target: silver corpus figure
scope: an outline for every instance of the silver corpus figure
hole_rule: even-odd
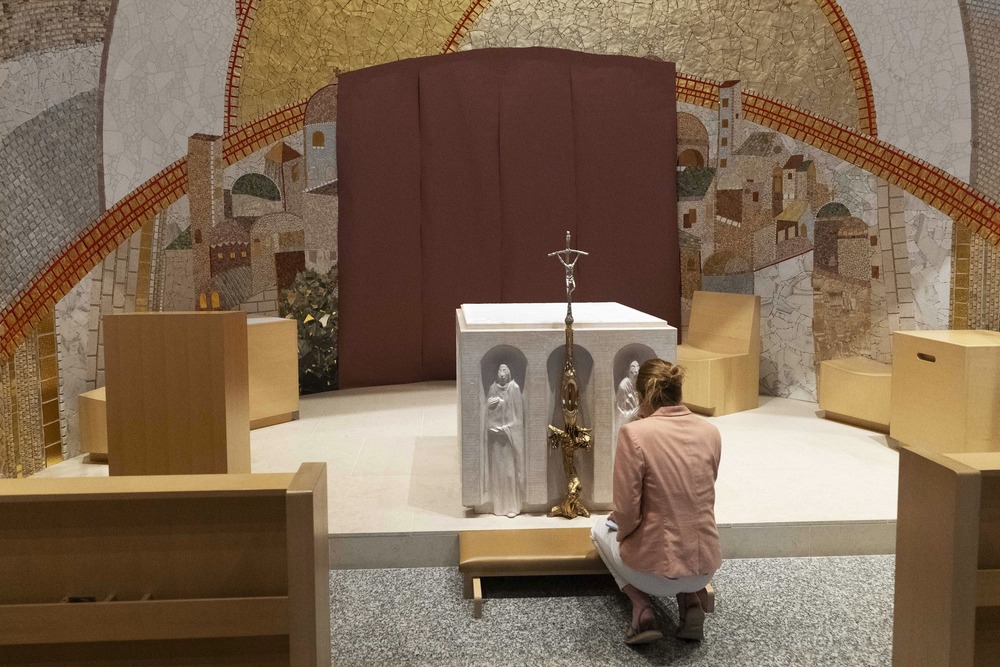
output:
[[[485,425],[486,465],[485,478],[488,494],[492,502],[494,514],[513,517],[520,513],[523,502],[525,483],[523,401],[520,387],[512,377],[508,364],[499,364],[497,376],[487,392]]]
[[[562,250],[553,252],[547,255],[550,257],[556,256],[565,268],[566,274],[567,315],[565,322],[567,326],[573,324],[572,309],[572,294],[576,286],[574,274],[574,267],[580,256],[585,256],[590,254],[577,249],[572,249],[571,244],[571,234],[568,230],[566,233],[566,248]]]

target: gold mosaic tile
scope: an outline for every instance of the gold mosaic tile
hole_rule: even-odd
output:
[[[45,357],[54,356],[56,353],[56,342],[54,334],[50,333],[50,334],[39,335],[38,345],[39,343],[39,357]]]
[[[392,3],[381,0],[363,3],[349,2],[342,5],[313,0],[291,3],[280,0],[260,0],[244,52],[239,87],[239,126],[281,107],[304,99],[331,81],[336,73],[405,58],[438,53],[470,4],[470,0],[411,0],[406,3]]]
[[[60,436],[60,425],[58,421],[59,420],[43,425],[43,441],[45,446],[49,447],[54,446],[58,447],[61,443]]]
[[[40,382],[41,394],[42,402],[46,402],[54,399],[58,400],[58,378],[54,377]],[[29,346],[25,345],[20,348],[21,349]]]
[[[139,263],[137,273],[137,283],[135,299],[135,312],[147,312],[149,308],[149,298],[152,278],[151,269],[152,247],[156,221],[154,216],[147,221],[141,226]]]
[[[14,372],[11,374],[16,381],[16,387],[11,387],[16,393],[16,403],[13,403],[13,429],[15,441],[17,463],[20,467],[20,474],[27,476],[39,471],[45,467],[44,442],[41,414],[41,403],[38,396],[39,379],[37,349],[37,335],[32,333],[26,337],[25,344],[18,348],[13,359]],[[50,382],[53,396],[57,399],[58,382],[55,377],[45,382]]]
[[[58,443],[45,448],[45,463],[46,467],[54,465],[61,462],[63,458],[61,447]]]
[[[55,356],[50,356],[39,359],[39,374],[41,379],[48,379],[52,378],[57,379],[57,364]]]
[[[42,404],[42,417],[43,423],[48,424],[54,421],[58,422],[59,416],[59,400],[49,401]]]
[[[10,370],[13,363],[0,359],[0,477],[9,478],[16,476],[16,451],[13,428],[12,383]]]

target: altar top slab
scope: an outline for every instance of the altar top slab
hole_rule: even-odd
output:
[[[523,329],[528,330],[561,330],[565,328],[566,302],[558,303],[511,303],[489,304],[463,304],[458,311],[463,330]],[[574,329],[580,330],[593,329],[674,329],[665,320],[615,302],[581,302],[573,304]]]

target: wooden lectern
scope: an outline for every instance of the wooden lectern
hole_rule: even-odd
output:
[[[143,313],[104,315],[105,367],[109,472],[113,475],[146,475],[250,472],[247,319],[243,311],[186,313]]]
[[[900,451],[893,642],[893,667],[967,667],[1000,665],[1000,453],[941,454],[927,449],[902,447]]]
[[[254,317],[248,319],[249,385],[250,396],[249,413],[251,430],[298,419],[299,398],[297,324],[295,320],[275,317]]]

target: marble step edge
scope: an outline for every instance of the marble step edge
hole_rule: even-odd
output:
[[[723,557],[727,559],[748,558],[810,557],[894,554],[896,520],[868,520],[864,521],[839,521],[724,524],[719,526]],[[402,533],[336,534],[330,535],[330,569],[412,568],[417,567],[455,567],[458,562],[458,531]]]

